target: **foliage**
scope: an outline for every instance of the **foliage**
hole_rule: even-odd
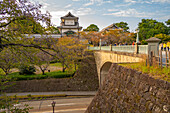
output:
[[[56,52],[57,50],[56,56],[58,60],[59,60],[62,65],[63,69],[63,71],[64,73],[66,69],[69,68],[70,68],[70,70],[73,65],[71,64],[75,64],[76,67],[76,62],[83,57],[84,52],[86,47],[85,42],[79,40],[79,39],[68,37],[62,37],[64,38],[59,38],[57,44],[55,46]]]
[[[47,30],[45,31],[51,34],[60,34],[60,32],[58,28],[54,26],[50,26],[44,30]]]
[[[161,41],[165,42],[163,41],[169,41],[170,39],[170,35],[162,34],[158,34],[153,37],[155,37],[161,39]]]
[[[84,31],[97,31],[98,33],[99,29],[98,26],[94,24],[92,24],[85,29],[82,30]]]
[[[127,43],[131,43],[134,39],[133,40],[134,34],[134,33],[123,32],[122,30],[109,30],[109,32],[105,32],[104,36],[105,38],[106,43],[107,41],[107,45],[113,44],[112,45],[116,43],[122,43],[120,44]]]
[[[16,53],[15,52],[10,50],[10,48],[4,48],[0,53],[0,68],[4,71],[7,76],[10,71],[10,69],[14,68],[14,66],[15,68],[17,64]]]
[[[32,65],[21,65],[19,68],[19,72],[20,70],[19,74],[22,75],[34,74],[35,71],[36,73],[36,70],[34,66]]]
[[[100,39],[103,39],[104,38],[101,34],[100,32],[90,31],[89,32],[85,33],[87,32],[81,32],[81,36],[82,38],[87,40],[89,44],[92,44],[94,46],[98,46],[99,44]]]
[[[32,34],[32,33],[44,31],[40,24],[37,22],[42,22],[46,24],[48,26],[50,26],[50,14],[47,12],[46,14],[42,14],[40,10],[41,6],[40,4],[34,4],[26,0],[2,0],[4,1],[0,1],[1,6],[0,9],[0,47],[1,51],[4,47],[13,46],[19,46],[28,47],[43,48],[41,47],[33,44],[31,40],[27,41],[27,43],[26,44],[22,43],[22,42],[25,37],[22,33],[27,33]],[[37,25],[35,26],[39,28],[35,30],[34,27],[36,27],[31,25]]]
[[[125,32],[129,32],[127,31],[129,30],[128,23],[124,22],[120,22],[115,24],[116,26],[122,28]]]
[[[160,33],[168,35],[169,28],[162,22],[159,22],[155,20],[151,19],[142,19],[142,23],[141,21],[138,25],[139,31],[139,36],[140,40],[144,40],[152,37],[158,34],[162,34]]]
[[[43,74],[45,75],[39,74],[33,74],[35,75],[30,74],[24,75],[20,75],[19,72],[10,73],[8,76],[10,78],[10,82],[12,80],[18,81],[23,80],[28,80],[39,79],[54,78],[67,78],[72,77],[74,72],[70,72],[66,71],[65,72],[59,71],[55,72],[50,72]],[[0,76],[0,80],[2,77],[4,76]]]
[[[34,59],[30,62],[32,62],[32,64],[34,64],[38,66],[42,72],[43,76],[45,73],[45,72],[50,64],[50,62],[52,59],[52,58],[49,54],[39,51],[34,55]]]
[[[166,22],[167,25],[170,25],[170,20],[169,18]]]
[[[165,68],[165,67],[162,69],[158,67],[156,67],[150,66],[152,67],[145,66],[144,62],[140,63],[136,63],[130,64],[118,64],[129,68],[135,69],[142,72],[143,73],[148,74],[153,77],[157,79],[162,79],[170,82],[170,68]]]

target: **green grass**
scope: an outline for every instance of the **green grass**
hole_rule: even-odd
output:
[[[11,74],[7,75],[11,80],[17,80],[15,81],[26,80],[40,79],[53,78],[71,78],[72,77],[74,72],[64,72],[64,73],[60,71],[56,71],[58,72],[49,72],[45,73],[45,75],[40,74],[28,75],[20,75],[19,72],[9,73]],[[1,75],[0,78],[2,77]]]
[[[143,63],[134,63],[130,64],[119,64],[119,65],[129,68],[137,70],[142,72],[143,73],[148,74],[153,77],[157,79],[160,79],[165,80],[170,82],[170,66],[169,68],[163,67],[162,69],[159,67],[154,66],[148,67],[150,66],[145,66],[145,64]]]
[[[60,63],[51,63],[50,66],[62,67],[62,64]]]

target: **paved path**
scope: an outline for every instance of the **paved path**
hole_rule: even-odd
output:
[[[54,101],[56,102],[55,106],[54,110],[55,108],[55,113],[84,113],[87,108],[91,102],[93,98],[94,97],[67,97],[63,98],[58,98],[46,100],[30,101],[21,102],[18,104],[13,105],[18,108],[23,109],[25,104],[29,105],[29,107],[33,107],[33,109],[29,110],[29,113],[52,113],[52,107],[51,103]],[[0,112],[5,111],[7,111],[3,109],[1,110],[0,111]]]
[[[54,95],[61,94],[69,96],[94,96],[96,93],[96,91],[64,91],[62,92],[31,92],[17,93],[7,93],[7,96],[11,96],[15,95],[20,96],[24,96],[25,94],[25,96],[30,94],[31,95]]]
[[[86,98],[60,98],[53,100],[38,101],[24,102],[21,103],[22,105],[27,104],[29,104],[29,106],[34,107],[31,111],[30,109],[30,113],[52,113],[52,109],[51,102],[54,101],[56,102],[55,107],[55,113],[84,113],[87,108],[91,102],[93,98],[94,97],[90,97]]]

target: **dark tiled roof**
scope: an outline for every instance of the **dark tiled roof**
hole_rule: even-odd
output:
[[[160,42],[161,40],[157,38],[153,37],[150,38],[145,41],[150,42]]]

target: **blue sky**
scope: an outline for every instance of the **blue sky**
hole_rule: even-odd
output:
[[[81,26],[83,26],[83,28],[85,28],[91,24],[97,24],[100,29],[101,30],[109,25],[113,23],[121,22],[122,21],[127,22],[130,28],[130,31],[134,31],[137,27],[139,22],[141,22],[141,19],[145,18],[146,19],[156,19],[157,21],[164,22],[170,19],[170,0],[32,0],[43,5],[42,11],[49,11],[52,16],[52,21],[53,25],[59,26],[60,24],[60,17],[66,15],[69,11],[74,15],[79,17],[79,21]]]

